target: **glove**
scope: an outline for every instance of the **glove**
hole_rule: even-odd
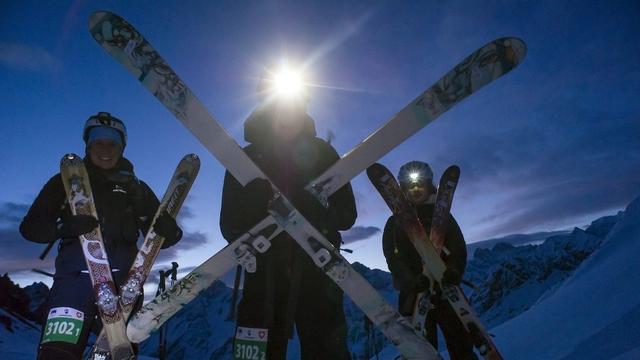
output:
[[[452,285],[459,286],[462,280],[462,275],[458,270],[451,268],[447,268],[443,274],[442,281],[443,285]]]
[[[306,190],[302,190],[297,193],[292,195],[290,199],[298,211],[319,230],[325,235],[329,232],[327,228],[329,223],[328,209],[323,206],[318,200],[318,199]]]
[[[173,217],[169,215],[165,209],[156,220],[154,226],[154,232],[158,235],[164,237],[163,249],[176,244],[182,236],[182,231]]]
[[[69,237],[77,237],[80,235],[88,233],[99,226],[98,219],[91,215],[81,215],[74,215],[72,216],[61,224],[58,229],[58,237],[62,238]]]

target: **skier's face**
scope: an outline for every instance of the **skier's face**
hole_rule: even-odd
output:
[[[412,182],[407,185],[402,187],[406,195],[408,200],[414,204],[420,204],[425,203],[434,192],[433,186],[426,182]]]
[[[98,139],[90,143],[89,149],[89,153],[92,163],[103,169],[108,170],[114,168],[122,155],[123,150],[122,145],[119,144],[107,139]]]

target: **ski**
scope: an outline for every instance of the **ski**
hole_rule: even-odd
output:
[[[265,177],[239,146],[224,130],[150,45],[131,25],[115,14],[99,12],[92,15],[90,21],[90,31],[98,43],[124,66],[184,124],[240,182],[244,184],[256,177]],[[354,275],[350,266],[333,247],[306,222],[284,197],[280,196],[276,206],[272,209],[270,218],[292,235],[309,254],[367,314],[405,354],[411,350],[401,347],[410,339],[424,349],[431,350],[414,337],[396,325],[399,315],[358,275]],[[417,131],[447,109],[487,83],[507,72],[521,62],[525,52],[525,46],[518,38],[504,38],[489,44],[466,60],[470,65],[464,66],[460,65],[455,69],[458,76],[449,74],[432,89],[419,98],[416,104],[410,104],[409,109],[418,114],[411,115],[406,111],[395,117],[410,123],[421,123],[408,126],[401,121],[390,121],[391,126],[412,127]],[[330,175],[331,182],[315,181],[310,184],[319,198],[326,197],[350,180],[348,176]],[[411,134],[390,142],[366,141],[343,158],[336,165],[353,157],[362,162],[363,157],[353,154],[367,154],[362,149],[368,147],[386,146],[382,153],[386,153]],[[361,163],[352,176],[363,170],[369,163]],[[373,298],[367,299],[369,291],[360,291],[362,287],[372,289]],[[384,127],[372,139],[381,139]],[[229,246],[221,251],[232,253]],[[135,318],[130,324],[129,329],[134,328]],[[216,253],[207,263],[217,257]],[[459,86],[459,82],[469,86]]]
[[[526,54],[526,44],[518,38],[507,37],[497,39],[485,45],[468,56],[424,92],[417,97],[379,128],[348,152],[337,162],[305,188],[320,199],[325,199],[387,153],[436,119],[445,112],[483,87],[511,71],[523,61]]]
[[[431,287],[431,293],[437,293],[439,288],[447,300],[452,306],[458,317],[471,336],[475,347],[485,359],[498,360],[502,357],[460,287],[451,285],[443,286],[441,281],[446,267],[435,244],[431,240],[424,229],[415,209],[406,198],[393,174],[383,165],[376,163],[367,169],[367,174],[372,183],[390,208],[394,216],[422,258],[423,266],[423,274],[429,278]],[[436,222],[436,230],[432,227],[430,232],[435,238],[444,240],[452,199],[459,177],[459,169],[456,165],[447,169],[441,178],[440,185],[436,199],[436,208],[441,207],[433,215]],[[423,332],[424,320],[429,309],[428,297],[423,294],[417,298],[412,324],[417,332]]]
[[[445,170],[440,179],[435,199],[429,236],[429,241],[433,246],[432,248],[439,257],[443,249],[453,197],[459,180],[460,170],[458,166],[452,165]],[[417,294],[412,320],[414,328],[422,330],[425,323],[426,317],[431,305],[428,291]],[[444,272],[444,270],[438,268],[436,273]],[[419,237],[421,233],[413,233]],[[408,201],[404,200],[408,206]],[[413,221],[418,220],[415,217]]]
[[[131,341],[138,343],[149,337],[150,333],[158,329],[170,318],[187,304],[197,297],[199,293],[206,289],[216,280],[223,276],[227,271],[240,264],[249,272],[254,272],[256,268],[256,261],[255,254],[267,251],[270,246],[270,241],[282,231],[271,217],[267,217],[235,241],[231,243],[215,254],[184,277],[177,281],[174,285],[142,307],[131,319],[127,327],[127,333]]]
[[[136,358],[126,333],[124,316],[119,301],[103,241],[99,225],[93,231],[79,236],[88,271],[92,284],[98,310],[108,342],[109,349],[113,359],[131,359]],[[82,158],[74,154],[67,154],[61,159],[60,172],[72,215],[90,215],[98,218],[88,174],[84,165]]]
[[[90,28],[94,38],[136,76],[139,81],[181,120],[212,153],[234,176],[242,185],[258,177],[267,178],[233,139],[224,130],[141,35],[123,19],[111,13],[97,12],[90,17]],[[271,202],[268,218],[274,220],[277,225],[290,234],[313,260],[315,264],[327,274],[381,330],[396,346],[407,359],[436,359],[440,357],[427,341],[402,322],[402,318],[364,278],[360,276],[322,234],[316,230],[274,186],[276,195]],[[143,308],[140,316],[134,316],[129,323],[127,333],[132,342],[148,336],[148,324],[160,325],[155,319],[157,312],[145,313]],[[232,267],[237,256],[229,256],[230,249],[244,244],[233,244],[224,249],[232,262],[223,265],[225,272]],[[190,282],[178,283],[167,294]],[[213,264],[217,269],[223,264]]]
[[[458,166],[452,165],[446,169],[441,177],[437,191],[429,238],[434,246],[437,253],[440,254],[443,249],[446,232],[449,216],[454,194],[459,180],[460,170]]]
[[[200,166],[200,161],[196,154],[188,154],[182,158],[174,172],[149,229],[125,280],[120,287],[120,301],[124,318],[128,319],[139,296],[143,294],[143,286],[164,242],[164,238],[156,234],[154,230],[155,221],[165,209],[171,217],[176,217],[198,173]],[[89,358],[94,359],[109,359],[109,343],[103,328],[98,336]]]

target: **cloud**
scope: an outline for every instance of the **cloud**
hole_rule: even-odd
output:
[[[169,248],[161,250],[158,257],[157,262],[170,262],[175,260],[179,251],[183,251],[195,248],[208,242],[206,233],[200,232],[187,232],[185,231],[180,241],[175,245]]]
[[[483,237],[526,231],[531,228],[553,230],[559,225],[566,226],[572,219],[581,220],[590,215],[622,208],[640,193],[640,150],[638,140],[640,136],[640,120],[635,114],[618,114],[614,111],[595,111],[571,102],[563,104],[553,102],[532,111],[537,114],[536,119],[514,119],[514,123],[499,127],[489,126],[490,132],[480,129],[466,128],[468,134],[457,134],[458,141],[441,144],[434,156],[437,167],[444,168],[446,164],[457,163],[461,168],[461,191],[466,197],[485,200],[483,212],[488,216],[477,217],[478,223],[484,223]],[[465,203],[458,200],[457,207],[464,214]]]
[[[56,66],[56,59],[47,51],[41,47],[14,43],[0,42],[0,63],[6,67],[18,70],[41,71],[50,71]]]
[[[22,270],[28,270],[32,268],[51,268],[53,265],[53,260],[54,256],[50,256],[42,262],[38,257],[45,248],[47,244],[39,244],[28,241],[23,238],[18,230],[19,225],[29,208],[29,205],[22,203],[8,202],[4,202],[0,204],[0,242],[2,250],[0,253],[0,273],[17,271]],[[54,248],[53,253],[56,253]]]
[[[2,250],[0,253],[0,273],[24,270],[28,270],[32,268],[49,268],[53,267],[53,260],[55,257],[55,248],[43,262],[38,257],[45,248],[47,244],[39,244],[28,241],[22,238],[15,226],[10,228],[0,228],[0,244],[2,244]]]
[[[9,202],[5,202],[0,205],[0,225],[18,226],[22,219],[26,214],[29,208],[28,204]]]
[[[195,218],[195,214],[189,205],[185,204],[184,203],[178,214],[178,220],[181,221]],[[192,197],[188,197],[187,201],[192,201]]]
[[[355,226],[348,231],[342,233],[342,238],[344,243],[348,244],[362,240],[364,240],[376,234],[381,232],[380,228],[372,226]]]

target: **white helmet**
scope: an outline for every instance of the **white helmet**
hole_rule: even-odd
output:
[[[122,145],[126,146],[127,139],[127,135],[126,128],[123,122],[119,119],[113,116],[107,112],[99,112],[95,115],[90,116],[85,123],[83,131],[83,140],[87,143],[89,137],[89,133],[91,129],[96,127],[103,126],[109,127],[114,129],[121,135],[122,139]]]

